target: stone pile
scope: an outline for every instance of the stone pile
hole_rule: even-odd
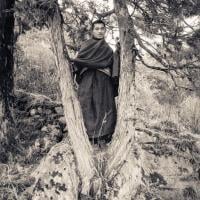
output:
[[[52,100],[45,96],[28,93],[26,93],[23,91],[17,91],[16,94],[15,108],[14,110],[15,114],[16,126],[16,134],[22,148],[26,153],[26,162],[32,162],[36,159],[38,160],[46,154],[50,149],[54,145],[59,142],[65,137],[67,136],[67,130],[66,123],[61,103],[52,101]]]

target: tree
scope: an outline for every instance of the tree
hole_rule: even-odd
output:
[[[116,7],[119,23],[121,27],[120,31],[121,35],[120,38],[122,42],[121,44],[122,52],[128,53],[128,56],[122,53],[121,58],[123,67],[121,75],[120,98],[119,115],[116,137],[109,151],[110,159],[105,165],[107,169],[104,175],[102,169],[97,166],[102,163],[100,161],[95,162],[92,148],[86,134],[81,111],[79,103],[73,87],[72,79],[70,69],[69,57],[64,47],[64,41],[62,24],[63,22],[59,7],[55,1],[54,4],[48,11],[49,17],[48,21],[51,32],[52,43],[53,51],[54,51],[56,64],[59,72],[60,80],[60,85],[62,96],[62,100],[69,133],[69,139],[70,139],[81,184],[80,192],[79,196],[86,196],[90,194],[95,198],[103,199],[106,195],[112,197],[112,193],[106,192],[106,185],[110,180],[114,181],[121,168],[124,175],[127,167],[124,162],[129,156],[133,138],[134,124],[133,124],[135,108],[132,102],[134,98],[134,91],[135,85],[134,81],[135,75],[134,62],[136,54],[132,50],[135,45],[133,40],[130,42],[132,35],[131,29],[132,23],[128,14],[126,4],[121,1],[116,1]],[[45,197],[38,189],[38,185],[41,185],[41,180],[45,180],[39,176],[36,181],[35,190],[37,191],[34,196],[35,199]],[[132,110],[131,114],[123,113],[128,108]],[[48,197],[53,196],[52,192],[45,193]],[[123,195],[130,195],[131,190],[128,190]],[[74,197],[77,197],[77,187],[74,191]],[[56,149],[61,150],[64,143]],[[113,156],[115,151],[119,152],[117,156]],[[64,158],[65,155],[59,151],[59,152]],[[67,198],[61,195],[59,198]],[[127,98],[131,100],[128,103]],[[52,149],[52,152],[58,152]],[[58,172],[62,174],[64,172],[60,171]],[[131,168],[136,169],[132,165]],[[45,171],[49,171],[48,167]],[[122,102],[127,102],[126,105]]]
[[[134,64],[136,54],[131,50],[135,47],[134,40],[131,40],[132,34],[131,28],[133,25],[128,14],[126,4],[122,1],[116,1],[116,10],[118,15],[118,19],[120,27],[120,34],[122,52],[129,53],[126,55],[122,53],[121,58],[122,65],[123,67],[121,75],[120,97],[119,112],[118,126],[116,127],[115,139],[109,150],[110,159],[106,162],[105,166],[106,170],[105,174],[98,168],[99,162],[95,163],[91,146],[86,135],[79,103],[73,88],[70,69],[70,63],[65,58],[64,53],[66,54],[64,47],[64,43],[62,25],[62,18],[57,4],[55,2],[55,7],[51,10],[47,10],[50,14],[49,20],[49,24],[51,31],[52,44],[56,62],[60,76],[60,86],[62,95],[62,99],[71,143],[80,177],[81,185],[81,189],[79,188],[81,195],[88,195],[92,193],[93,198],[105,198],[106,194],[111,199],[112,193],[106,192],[106,184],[111,181],[114,182],[117,175],[121,173],[125,175],[125,171],[129,166],[135,170],[135,166],[127,165],[123,162],[128,158],[133,162],[130,156],[130,150],[132,146],[133,140],[134,125],[133,121],[135,116],[135,108],[133,103],[135,83],[134,84],[135,74]],[[129,195],[132,191],[130,186],[129,191],[125,190],[121,197]],[[38,177],[35,188],[38,188],[38,184],[41,184],[41,179]],[[37,192],[35,197],[36,199],[42,197],[40,192]],[[123,112],[129,110],[129,114]],[[50,191],[47,195],[53,195]],[[118,152],[116,157],[114,152]],[[126,178],[128,178],[130,174],[127,174]],[[132,185],[129,181],[126,183]],[[64,198],[62,195],[58,198]],[[136,167],[138,172],[140,170]],[[62,149],[60,145],[59,149]],[[59,173],[63,173],[60,170]],[[78,196],[75,193],[74,196]],[[128,102],[127,99],[131,100]]]
[[[13,54],[13,50],[14,28],[14,6],[15,2],[14,0],[10,0],[6,1],[1,0],[0,3],[0,27],[1,25],[0,34],[0,121],[1,127],[0,129],[1,137],[4,135],[6,123],[7,120],[12,118],[10,109],[12,102],[12,96],[14,83],[13,80],[13,69],[14,65]]]
[[[192,87],[184,89],[199,90],[199,86],[198,86],[193,82],[197,82],[195,76],[191,77],[191,71],[199,71],[199,56],[194,52],[199,52],[199,48],[195,48],[189,41],[194,41],[198,43],[198,39],[195,36],[199,31],[198,25],[194,23],[190,24],[191,18],[198,15],[198,11],[199,2],[173,1],[164,0],[164,1],[139,1],[129,1],[129,5],[133,7],[134,10],[131,16],[134,23],[134,30],[138,46],[142,49],[153,58],[158,62],[157,66],[149,66],[147,61],[146,61],[139,55],[138,55],[141,62],[147,67],[155,70],[159,70],[164,72],[168,74],[172,78],[174,82],[177,87],[181,88],[181,86],[176,82],[178,77],[186,77],[189,81]],[[149,42],[149,38],[154,38],[158,39],[153,42]]]

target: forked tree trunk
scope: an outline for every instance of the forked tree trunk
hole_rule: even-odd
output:
[[[10,110],[11,98],[13,90],[13,65],[14,67],[13,58],[13,48],[14,26],[14,11],[13,11],[15,0],[0,0],[0,138],[5,136],[6,126],[6,121],[10,118],[11,118]]]
[[[63,169],[63,164],[71,160],[69,155],[65,154],[68,152],[64,142],[53,147],[51,151],[45,160],[37,170],[37,177],[39,177],[35,189],[42,188],[41,180],[50,179],[46,182],[47,188],[45,190],[45,183],[43,183],[43,189],[33,200],[43,198],[47,195],[52,194],[53,198],[66,199],[66,196],[76,199],[77,195],[73,194],[73,188],[76,194],[78,185],[77,178],[78,175],[82,183],[82,193],[87,194],[91,189],[91,184],[101,188],[100,190],[108,194],[102,194],[100,198],[109,199],[129,199],[134,187],[137,188],[136,180],[140,179],[140,168],[136,163],[135,157],[130,153],[133,146],[134,138],[134,132],[135,110],[134,102],[135,86],[135,55],[133,51],[134,45],[133,35],[130,33],[132,24],[128,14],[126,3],[120,0],[115,0],[115,8],[119,23],[120,30],[121,50],[121,70],[120,81],[119,102],[118,119],[113,141],[108,151],[108,159],[105,166],[106,174],[97,171],[97,165],[101,165],[101,163],[95,162],[93,156],[93,151],[88,139],[84,125],[81,109],[75,92],[73,86],[69,63],[66,59],[64,53],[64,43],[63,32],[61,24],[61,16],[58,8],[56,8],[53,16],[50,20],[51,34],[52,41],[55,58],[60,77],[60,87],[62,95],[62,100],[65,116],[67,123],[71,145],[75,155],[77,169],[77,177],[74,172],[73,166],[67,165],[68,169],[68,174]],[[62,191],[61,195],[56,195],[52,188],[58,185],[62,186],[69,183],[68,187],[72,189],[65,192]],[[52,178],[47,176],[56,171],[56,174],[60,174],[59,182],[52,184]],[[52,160],[57,155],[61,155],[62,159],[58,164],[56,169],[56,163]],[[112,183],[113,187],[108,193],[107,191],[109,183]],[[115,185],[118,189],[118,196],[112,192],[116,190]],[[44,170],[44,165],[52,165]],[[53,181],[59,181],[54,176]],[[67,179],[72,181],[65,182],[67,176]],[[119,179],[122,184],[117,184]],[[104,177],[99,178],[99,174]],[[103,181],[104,185],[101,185],[101,181]],[[38,174],[43,174],[45,175],[38,176]],[[49,184],[52,187],[49,189]]]

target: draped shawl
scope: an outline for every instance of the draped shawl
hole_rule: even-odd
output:
[[[105,68],[111,66],[113,62],[113,52],[111,48],[106,42],[104,39],[96,40],[98,39],[91,39],[87,40],[81,47],[78,53],[78,54],[77,58],[73,60],[77,67],[86,67],[92,69]]]
[[[81,47],[76,58],[72,60],[77,68],[74,69],[76,74],[79,75],[83,68],[94,69],[100,69],[109,67],[111,70],[111,77],[114,78],[118,78],[119,76],[120,63],[119,58],[119,52],[117,51],[113,53],[112,49],[104,39],[96,39],[92,38],[84,42],[84,43]]]
[[[115,93],[115,96],[119,95],[118,94],[119,77],[120,69],[120,52],[118,48],[114,53],[112,49],[104,39],[96,39],[92,38],[84,42],[80,49],[76,58],[71,60],[74,64],[73,66],[73,70],[74,76],[76,73],[76,79],[77,83],[79,83],[82,77],[83,72],[87,71],[87,69],[94,69],[98,70],[99,69],[110,68],[111,72],[111,77],[113,81]]]

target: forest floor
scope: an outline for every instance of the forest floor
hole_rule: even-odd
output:
[[[9,200],[20,199],[19,196],[26,188],[33,184],[34,179],[30,177],[31,172],[38,166],[42,158],[48,153],[52,146],[53,146],[67,136],[67,132],[65,120],[61,104],[57,102],[54,102],[47,97],[42,95],[33,94],[22,91],[17,91],[16,94],[14,109],[14,113],[15,125],[9,129],[8,135],[8,139],[4,141],[1,141],[0,152],[0,200]]]

